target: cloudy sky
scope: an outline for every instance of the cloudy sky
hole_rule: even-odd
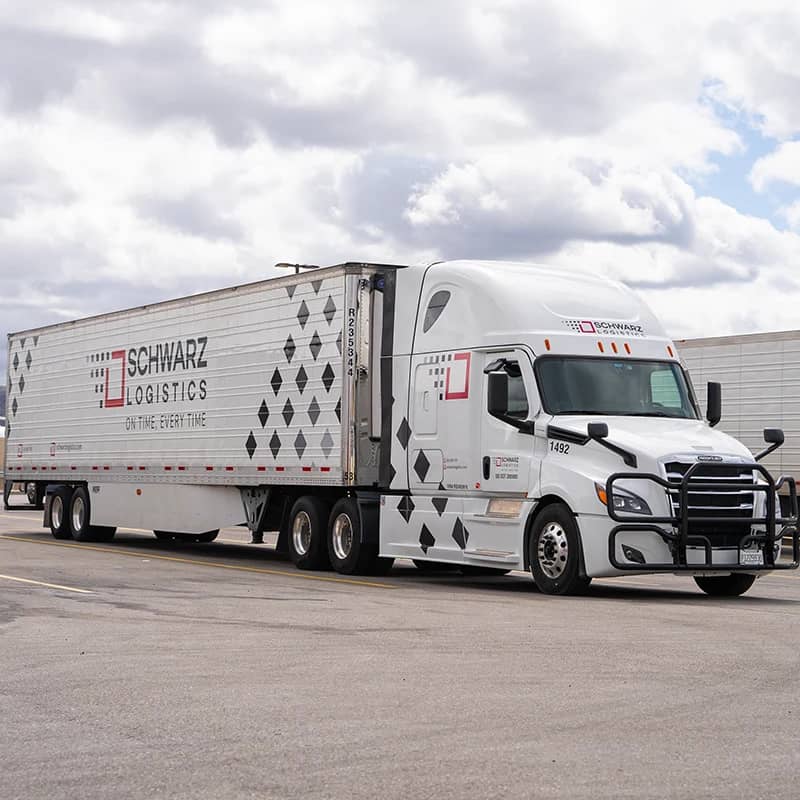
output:
[[[800,6],[795,2],[716,0],[656,2],[540,2],[536,0],[282,0],[72,0],[0,0],[0,333],[274,275],[276,260],[329,264],[346,260],[411,261],[465,257],[533,260],[604,273],[639,288],[676,337],[798,328],[800,234]]]

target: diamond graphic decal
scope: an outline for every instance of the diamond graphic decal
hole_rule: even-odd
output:
[[[32,358],[31,353],[32,352],[28,351],[25,361],[27,366],[29,370],[32,362]]]
[[[282,412],[286,427],[290,425],[294,415],[294,409],[290,399],[287,399]]]
[[[312,287],[315,294],[318,294],[322,285],[323,281],[321,280],[315,280],[317,281],[312,281]]]
[[[21,376],[19,382],[19,386],[20,392],[24,392],[25,383],[24,376],[25,375]]]
[[[398,505],[398,510],[408,523],[415,508],[415,506],[410,496],[404,495]]]
[[[307,322],[310,313],[306,304],[304,300],[303,300],[297,315],[297,318],[300,324],[301,328],[304,328]]]
[[[390,463],[389,468],[389,481],[388,483],[390,487],[396,475],[396,471],[393,466]]]
[[[11,406],[14,417],[15,416],[17,412],[18,406],[17,398],[15,397],[12,402]]]
[[[432,503],[438,514],[441,517],[445,510],[448,502],[447,498],[441,497],[432,497]]]
[[[270,381],[273,390],[276,396],[277,396],[283,382],[282,376],[277,368],[274,371]]]
[[[336,342],[337,349],[340,355],[341,355],[342,351],[342,332],[340,331],[337,337]]]
[[[332,321],[336,311],[336,307],[332,297],[329,295],[328,299],[324,308],[323,313],[328,324],[330,325]]]
[[[329,362],[325,368],[322,374],[322,378],[323,384],[327,392],[329,392],[334,380],[335,374]]]
[[[309,344],[309,348],[311,352],[313,359],[316,361],[320,351],[322,347],[322,342],[316,329]]]
[[[21,349],[24,348],[26,340],[26,338],[24,337],[20,339],[20,347]]]
[[[252,431],[250,433],[246,441],[245,446],[249,456],[252,460],[252,457],[257,448],[257,444],[256,440]]]
[[[341,422],[341,398],[339,398],[336,405],[335,410],[336,415],[339,422]]]
[[[258,412],[258,417],[261,424],[262,428],[264,428],[269,417],[269,411],[267,406],[265,400],[262,400],[262,403]]]
[[[403,449],[406,450],[411,433],[411,430],[405,417],[404,417],[396,434],[396,436]]]
[[[321,440],[321,447],[326,458],[330,455],[334,445],[334,441],[329,431],[326,431]]]
[[[296,378],[296,384],[299,389],[301,396],[308,382],[308,377],[306,372],[303,366],[301,365],[298,371]]]
[[[284,346],[283,350],[288,362],[290,363],[295,353],[296,349],[295,343],[291,335],[289,335]]]
[[[287,293],[289,298],[292,299],[295,292],[296,286],[297,285],[286,286]]]
[[[269,446],[274,458],[276,458],[280,450],[282,444],[280,438],[275,430],[269,442]]]
[[[465,549],[469,538],[469,534],[467,530],[463,525],[460,519],[457,519],[453,528],[452,537],[461,549]]]
[[[315,397],[313,397],[307,412],[312,425],[316,425],[318,419],[321,412],[320,407]]]
[[[19,357],[17,353],[15,353],[13,361],[13,364],[15,371],[18,369],[19,363]]]
[[[34,342],[34,347],[38,346],[39,335],[35,335],[33,338]]]
[[[420,546],[423,552],[427,554],[428,548],[435,546],[435,538],[427,527],[427,526],[423,524],[419,540]]]
[[[307,442],[301,430],[300,430],[297,435],[294,442],[295,449],[297,453],[298,457],[303,458],[302,457],[307,445]]]
[[[425,478],[428,473],[430,467],[430,463],[423,450],[420,450],[414,464],[414,469],[420,481],[424,482]]]

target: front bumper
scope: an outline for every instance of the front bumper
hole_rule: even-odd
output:
[[[606,481],[607,513],[618,524],[610,531],[608,539],[608,559],[613,568],[628,572],[700,572],[704,571],[745,572],[797,569],[800,564],[800,533],[797,528],[798,506],[795,480],[782,475],[776,483],[767,470],[757,463],[751,468],[764,478],[766,482],[746,485],[739,483],[705,482],[701,479],[690,480],[701,464],[697,463],[689,469],[678,484],[651,473],[614,473]],[[679,501],[677,515],[662,517],[649,516],[644,520],[633,520],[631,515],[620,516],[614,509],[614,484],[620,480],[654,481],[668,492],[677,490]],[[766,492],[766,514],[762,517],[732,518],[723,516],[691,514],[689,506],[689,493],[742,489],[757,492]],[[655,533],[667,546],[672,561],[660,563],[633,560],[643,555],[627,545],[618,546],[617,538],[621,533]],[[723,524],[732,522],[738,525],[749,524],[751,530],[742,536],[734,550],[736,558],[730,559],[731,547],[715,547],[709,536],[691,531],[692,524]],[[789,491],[790,517],[781,517],[776,506],[776,492],[785,486]],[[780,561],[780,546],[776,560],[776,543],[780,544],[787,537],[791,539],[792,561]],[[753,555],[761,552],[760,563]]]

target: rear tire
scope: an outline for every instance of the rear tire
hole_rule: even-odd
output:
[[[339,573],[349,575],[384,574],[392,567],[394,558],[378,558],[377,545],[362,541],[361,516],[357,501],[353,498],[342,498],[334,506],[330,516],[328,527],[328,548],[331,566]]]
[[[116,532],[116,527],[94,526],[90,524],[91,513],[89,495],[87,488],[79,485],[73,492],[69,504],[69,527],[74,540],[82,542],[106,542],[112,540]]]
[[[69,512],[71,491],[69,487],[65,486],[58,486],[51,492],[50,507],[50,528],[52,536],[56,539],[61,540],[72,539],[72,534],[69,522]]]
[[[302,496],[294,503],[289,516],[288,550],[292,561],[298,569],[309,570],[321,570],[330,569],[327,542],[327,529],[329,506],[324,500],[315,496]]]
[[[534,522],[529,542],[529,560],[531,573],[537,587],[542,593],[560,595],[584,593],[591,580],[581,575],[580,562],[581,562],[579,532],[573,515],[567,506],[561,503],[556,503],[546,507],[538,516]]]
[[[696,576],[694,579],[698,587],[705,593],[711,596],[732,597],[741,595],[748,591],[755,581],[755,576],[742,573],[732,573],[725,576]]]

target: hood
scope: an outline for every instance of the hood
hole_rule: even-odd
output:
[[[552,417],[552,424],[585,437],[589,422],[605,422],[608,426],[608,441],[633,452],[656,460],[673,455],[699,455],[705,453],[743,458],[751,462],[754,456],[743,444],[724,432],[711,428],[706,422],[701,420],[649,417],[583,415],[561,415]]]

